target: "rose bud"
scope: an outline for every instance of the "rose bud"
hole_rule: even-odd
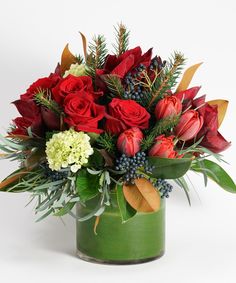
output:
[[[175,129],[176,136],[177,136],[179,140],[185,141],[189,140],[193,138],[197,135],[201,128],[203,124],[203,118],[197,111],[193,110],[187,110],[180,118],[180,120],[178,124]]]
[[[158,120],[161,119],[168,117],[172,117],[180,114],[182,110],[182,106],[181,102],[177,97],[173,96],[167,96],[159,101],[156,106],[155,111],[155,115]]]
[[[125,131],[119,135],[117,142],[117,146],[120,152],[124,153],[125,154],[130,157],[135,155],[136,153],[140,151],[141,142],[143,138],[143,134],[139,128],[135,127],[125,130]]]
[[[177,152],[174,149],[174,144],[173,140],[174,136],[165,137],[165,135],[161,135],[157,137],[156,136],[155,143],[149,152],[149,156],[154,156],[166,158],[174,158],[177,156]]]

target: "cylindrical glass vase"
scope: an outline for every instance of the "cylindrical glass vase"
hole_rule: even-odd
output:
[[[96,229],[96,235],[94,231],[95,217],[83,222],[77,221],[77,256],[84,260],[94,262],[116,264],[129,264],[140,263],[156,259],[160,257],[164,254],[165,242],[165,201],[162,200],[160,211],[148,213],[138,213],[133,217],[123,224],[120,214],[118,205],[114,194],[112,197],[112,206],[108,206],[105,211],[100,217],[99,223]],[[78,204],[77,207],[77,216],[80,217],[90,213],[96,207],[96,199],[87,202],[85,207]]]

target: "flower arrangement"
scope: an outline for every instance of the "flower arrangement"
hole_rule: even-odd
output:
[[[152,48],[143,53],[139,46],[132,49],[128,48],[129,32],[122,23],[116,27],[116,42],[114,46],[114,54],[110,55],[107,50],[104,36],[98,34],[88,45],[85,36],[81,33],[84,55],[75,56],[70,51],[67,44],[62,54],[61,62],[49,76],[38,79],[13,103],[21,115],[14,119],[6,136],[0,136],[1,158],[19,161],[20,168],[0,183],[0,190],[10,192],[30,192],[32,199],[37,199],[36,213],[40,215],[38,221],[49,215],[61,216],[69,214],[81,221],[96,217],[95,226],[97,226],[100,217],[108,207],[112,206],[111,193],[116,195],[122,221],[125,222],[140,212],[151,212],[160,210],[161,199],[168,198],[173,188],[173,183],[184,191],[190,203],[188,184],[184,175],[190,170],[203,174],[206,186],[208,177],[229,192],[236,192],[236,187],[233,181],[223,168],[208,157],[221,161],[222,157],[219,153],[227,148],[230,144],[218,131],[229,103],[225,100],[206,101],[205,95],[197,97],[201,87],[189,87],[192,77],[201,64],[192,65],[181,75],[185,61],[184,55],[176,51],[169,60],[162,60],[160,56],[154,55]],[[72,210],[76,203],[84,204],[94,198],[96,202],[93,212],[78,219]]]

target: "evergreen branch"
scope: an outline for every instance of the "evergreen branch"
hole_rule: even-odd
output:
[[[124,93],[124,89],[122,85],[121,81],[119,77],[115,75],[103,75],[102,77],[106,84],[108,88],[111,93],[112,94],[116,96],[122,97]]]
[[[154,84],[153,85],[152,90],[153,94],[148,106],[149,109],[155,101],[156,102],[159,98],[160,100],[166,92],[166,91],[171,89],[176,83],[179,76],[181,74],[182,68],[185,62],[184,56],[181,53],[175,52],[173,56],[173,59],[170,59],[170,61],[168,65],[167,63],[163,70],[157,78]]]
[[[58,104],[53,100],[51,99],[51,95],[48,91],[47,93],[43,90],[39,90],[39,91],[34,97],[35,102],[38,104],[43,106],[52,111],[58,115],[61,115],[63,111],[62,110]]]
[[[164,134],[173,131],[174,127],[178,124],[180,116],[179,115],[177,116],[169,117],[159,120],[142,142],[141,146],[143,151],[145,151],[149,149],[153,144],[156,137],[162,134]]]
[[[82,64],[84,60],[82,56],[79,54],[75,56],[78,64]]]
[[[105,134],[101,134],[97,140],[98,141],[96,141],[99,146],[104,149],[109,153],[114,153],[116,150],[116,140],[115,136],[111,135],[113,134],[107,133],[103,133]]]
[[[130,33],[131,32],[127,31],[126,25],[125,27],[121,22],[116,28],[115,26],[116,38],[116,44],[113,45],[113,46],[115,50],[116,55],[119,56],[124,53],[124,52],[128,50],[129,41],[129,37]]]
[[[99,69],[103,68],[107,54],[106,44],[105,39],[103,35],[99,35],[94,37],[92,42],[88,45],[89,53],[87,57],[87,63],[88,69],[87,73],[94,79],[96,75],[96,70]]]
[[[162,119],[158,121],[154,127],[151,132],[151,135],[156,136],[162,134],[164,134],[173,130],[176,125],[178,124],[180,117],[178,114],[177,116],[167,117]]]

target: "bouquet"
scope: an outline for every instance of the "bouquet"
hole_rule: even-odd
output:
[[[190,202],[188,185],[185,174],[190,170],[203,174],[205,186],[209,178],[227,191],[236,193],[236,186],[232,179],[219,164],[208,157],[222,161],[222,157],[219,153],[229,147],[230,143],[220,134],[218,130],[223,120],[228,104],[226,100],[207,101],[206,95],[198,95],[201,91],[199,86],[190,86],[192,77],[201,64],[194,65],[182,72],[186,60],[181,52],[176,52],[168,59],[164,60],[153,52],[152,47],[144,53],[139,46],[129,49],[129,31],[122,23],[116,27],[116,40],[112,54],[108,53],[104,36],[98,34],[88,45],[85,36],[81,33],[84,56],[71,54],[67,44],[62,53],[61,61],[50,75],[37,80],[13,103],[19,112],[19,116],[13,120],[7,134],[0,137],[1,159],[8,159],[19,162],[19,168],[0,183],[0,190],[13,193],[28,192],[37,201],[35,212],[39,215],[37,222],[50,215],[61,216],[68,214],[83,222],[96,216],[95,227],[106,209],[114,205],[111,199],[111,194],[115,194],[123,224],[138,212],[148,213],[160,210],[161,199],[168,198],[174,186],[183,190]],[[84,206],[91,199],[95,200],[94,210],[80,218],[73,211],[73,207],[78,203]]]

